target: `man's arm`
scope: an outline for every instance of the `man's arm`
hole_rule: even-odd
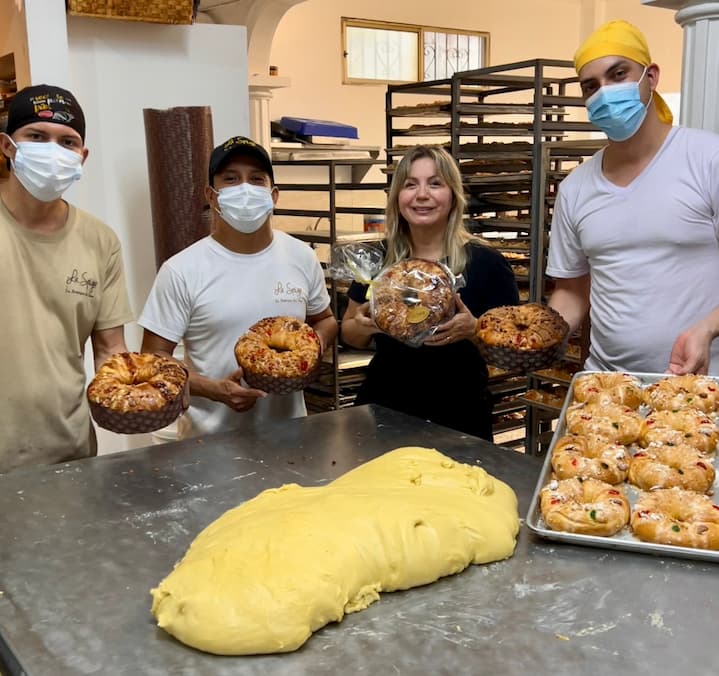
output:
[[[144,328],[141,351],[147,353],[152,353],[159,354],[166,357],[173,358],[173,354],[176,347],[177,343],[164,338]]]
[[[128,351],[126,345],[124,335],[124,325],[107,329],[99,330],[94,330],[91,335],[91,342],[93,350],[95,372],[111,356],[114,354]]]
[[[696,324],[679,335],[673,345],[669,361],[668,372],[677,375],[690,373],[707,374],[709,368],[711,356],[711,343],[719,334],[719,306]]]
[[[308,315],[305,322],[312,327],[318,335],[320,339],[322,352],[334,343],[338,334],[338,324],[329,306],[323,311],[314,315]]]
[[[588,274],[576,278],[562,279],[555,279],[555,289],[549,301],[549,306],[558,311],[569,325],[571,334],[577,329],[585,318],[589,310],[590,284],[590,275]]]

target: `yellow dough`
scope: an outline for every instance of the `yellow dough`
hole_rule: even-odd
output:
[[[291,484],[268,490],[219,517],[198,535],[180,562],[152,593],[152,611],[160,627],[186,644],[211,653],[231,655],[286,652],[299,648],[316,630],[352,612],[362,610],[378,599],[380,592],[411,588],[463,570],[471,563],[480,564],[508,558],[514,553],[519,525],[516,496],[510,487],[478,467],[459,463],[433,449],[408,447],[396,449],[360,466],[322,487],[307,487]]]

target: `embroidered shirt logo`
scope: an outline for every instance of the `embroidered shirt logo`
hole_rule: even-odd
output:
[[[303,289],[295,286],[290,282],[283,283],[278,281],[275,286],[273,293],[274,293],[276,303],[296,303],[305,301],[305,295]]]
[[[72,273],[66,278],[65,292],[70,294],[83,295],[91,298],[95,297],[95,292],[98,282],[90,277],[87,272],[80,273],[77,269],[73,269]]]

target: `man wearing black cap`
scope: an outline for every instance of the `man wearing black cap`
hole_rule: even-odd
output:
[[[0,188],[0,284],[4,292],[5,321],[0,325],[0,353],[4,355],[0,384],[4,402],[0,408],[0,473],[22,466],[59,462],[96,455],[96,442],[85,396],[84,347],[91,338],[96,368],[112,353],[126,350],[123,327],[132,317],[126,292],[119,240],[111,229],[101,222],[63,200],[61,195],[81,176],[86,157],[84,114],[72,93],[46,84],[21,89],[10,103],[7,130],[0,134],[0,150],[10,168],[10,176]]]
[[[211,234],[170,258],[161,267],[138,323],[144,328],[142,351],[172,354],[178,342],[183,339],[187,361],[190,365],[190,409],[179,421],[179,437],[250,427],[259,422],[307,415],[302,392],[277,395],[250,388],[242,381],[243,371],[237,367],[233,349],[238,338],[253,324],[262,318],[281,315],[297,317],[311,325],[319,335],[323,351],[336,339],[338,327],[331,310],[323,272],[313,250],[301,241],[271,227],[271,215],[278,196],[271,161],[265,149],[246,137],[233,137],[213,150],[209,164],[209,185],[206,189],[206,197],[213,211]]]

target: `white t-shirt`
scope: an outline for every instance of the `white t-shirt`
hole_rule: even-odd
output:
[[[591,272],[591,347],[585,369],[662,373],[666,371],[675,337],[719,306],[719,135],[705,131],[674,127],[658,152],[641,174],[627,188],[614,185],[601,173],[603,150],[572,171],[560,185],[551,228],[547,275],[556,278],[575,278]],[[710,374],[719,374],[719,340],[713,341]]]
[[[322,269],[314,251],[305,243],[281,231],[273,231],[273,241],[267,248],[257,254],[239,254],[228,250],[210,236],[202,239],[170,258],[162,265],[138,322],[144,328],[174,343],[184,339],[185,358],[199,373],[213,379],[225,378],[238,369],[234,354],[235,341],[254,323],[265,317],[281,315],[292,316],[304,321],[306,317],[324,311],[330,303]],[[246,429],[266,420],[291,418],[306,415],[303,392],[297,392],[285,395],[272,395],[258,401],[248,412],[236,412],[224,404],[201,397],[192,397],[189,409],[178,425],[180,438],[242,428]]]

